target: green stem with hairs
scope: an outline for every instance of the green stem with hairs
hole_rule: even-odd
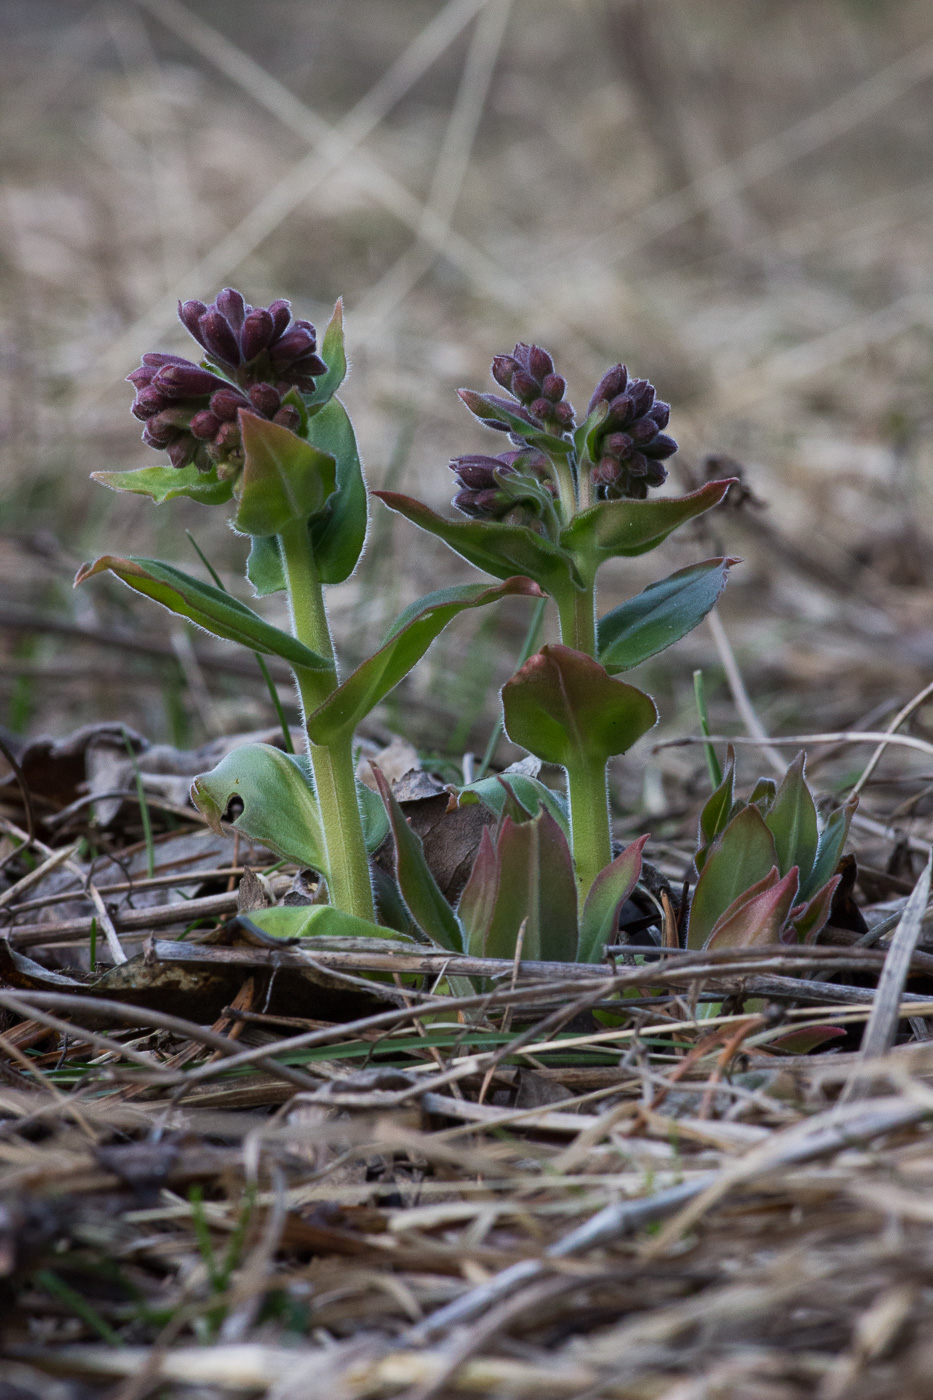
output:
[[[307,743],[326,846],[330,902],[336,907],[372,922],[376,921],[369,865],[357,793],[351,733],[330,746]],[[318,707],[337,684],[336,660],[323,597],[306,523],[296,520],[279,537],[291,609],[293,634],[304,644],[334,664],[330,672],[294,671],[305,715]]]

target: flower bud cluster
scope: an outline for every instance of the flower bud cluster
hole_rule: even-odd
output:
[[[234,476],[243,464],[238,415],[244,409],[296,431],[301,420],[298,408],[282,400],[293,388],[310,393],[326,366],[316,353],[316,332],[310,321],[292,321],[290,303],[281,300],[257,309],[247,305],[240,293],[228,287],[210,307],[194,300],[179,305],[179,318],[222,374],[202,367],[176,354],[145,353],[141,366],[127,377],[137,391],[131,411],[146,424],[142,439],[152,447],[167,451],[173,466],[181,469],[192,463],[203,472],[216,465],[219,476]]]
[[[527,410],[531,417],[543,426],[561,433],[573,426],[574,411],[570,403],[565,400],[566,382],[555,370],[553,360],[547,351],[538,346],[518,343],[511,354],[498,355],[493,360],[491,370],[493,378]]]
[[[547,458],[540,452],[525,450],[512,451],[493,457],[477,454],[466,455],[452,460],[449,464],[450,470],[454,472],[460,489],[451,503],[468,516],[479,519],[500,519],[516,506],[516,498],[502,488],[499,478],[520,473],[534,478],[552,495],[556,495],[556,489],[549,472]]]
[[[603,402],[608,403],[608,413],[597,435],[592,478],[601,499],[646,498],[649,488],[660,486],[666,480],[667,470],[661,463],[677,451],[677,442],[662,431],[669,423],[670,405],[656,398],[654,386],[646,379],[630,379],[626,367],[619,363],[604,374],[590,401],[588,414]]]

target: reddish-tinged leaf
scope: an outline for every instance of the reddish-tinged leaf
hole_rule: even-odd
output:
[[[704,946],[708,950],[756,947],[779,942],[781,933],[788,918],[799,888],[799,872],[795,866],[782,879],[778,879],[778,870],[775,866],[769,876],[738,897],[717,922]]]
[[[579,513],[561,533],[560,544],[582,562],[590,575],[605,561],[614,557],[639,555],[656,547],[675,529],[721,502],[732,483],[730,479],[708,483],[699,490],[682,497],[639,500],[626,499],[599,503]]]
[[[506,816],[501,826],[496,845],[499,874],[497,897],[485,940],[485,957],[513,958],[521,926],[525,922],[522,956],[523,960],[574,961],[577,953],[577,894],[572,860],[568,843],[556,822],[543,807],[534,820],[516,823]]]
[[[421,840],[411,828],[380,769],[373,763],[372,770],[389,817],[396,850],[396,874],[402,896],[414,922],[428,940],[450,951],[463,952],[463,942],[459,923],[437,884],[426,862]]]
[[[752,806],[741,809],[711,846],[698,879],[691,907],[688,935],[688,946],[693,949],[702,949],[717,922],[737,897],[768,876],[772,867],[778,864],[773,838],[757,808]]]
[[[832,1026],[819,1026],[800,1029],[780,1036],[768,1042],[768,1050],[775,1050],[788,1054],[805,1054],[832,1040],[846,1037],[845,1028]]]
[[[792,911],[791,919],[798,941],[809,944],[814,943],[818,934],[826,924],[830,914],[834,895],[842,877],[836,875],[801,908],[800,912]]]
[[[643,847],[649,838],[645,835],[629,845],[618,857],[597,876],[587,896],[580,924],[580,934],[577,958],[579,962],[596,963],[601,962],[606,945],[613,941],[618,926],[619,912],[622,905],[635,888],[641,872]]]
[[[479,848],[469,877],[460,899],[457,912],[464,930],[466,949],[472,956],[483,956],[489,927],[495,910],[499,887],[499,861],[488,826],[483,829]]]

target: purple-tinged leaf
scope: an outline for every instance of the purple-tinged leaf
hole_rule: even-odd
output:
[[[393,492],[373,491],[373,495],[420,528],[440,539],[474,566],[503,580],[520,572],[550,592],[568,584],[582,585],[571,556],[527,526],[497,521],[452,521],[441,516],[419,501]]]
[[[610,675],[632,668],[680,640],[696,627],[715,605],[727,581],[730,568],[741,561],[732,557],[707,560],[683,569],[651,585],[604,616],[597,625],[598,657]]]
[[[505,726],[510,739],[545,761],[568,767],[603,765],[613,755],[624,753],[657,722],[658,714],[651,698],[638,689],[608,676],[604,668],[590,657],[557,643],[538,651],[506,684],[502,692]]]
[[[440,890],[426,862],[421,840],[411,828],[380,769],[373,763],[372,770],[390,821],[396,852],[396,876],[402,896],[415,924],[426,939],[447,950],[459,953],[463,951],[462,932],[456,916]]]
[[[688,947],[698,950],[703,948],[716,923],[738,896],[766,877],[777,864],[777,857],[773,838],[756,806],[742,808],[715,840],[707,855],[694,892],[688,930]]]
[[[790,918],[798,941],[807,944],[813,944],[829,918],[835,893],[841,881],[842,876],[834,876],[798,910],[792,910]]]
[[[601,961],[607,944],[613,941],[618,929],[619,912],[623,903],[632,893],[640,876],[643,848],[649,837],[645,835],[629,845],[618,857],[597,876],[587,896],[580,922],[580,932],[577,961],[596,964]]]
[[[779,869],[785,874],[793,865],[799,869],[802,883],[807,881],[811,873],[817,852],[819,834],[816,807],[805,777],[806,755],[802,750],[789,767],[765,816],[765,822],[774,837]]]
[[[384,645],[368,658],[306,718],[306,729],[313,744],[331,744],[341,734],[352,730],[413,667],[448,623],[464,610],[484,606],[510,595],[540,596],[540,589],[526,577],[513,577],[498,585],[473,584],[455,586],[427,595],[410,606],[394,624]]]
[[[457,912],[464,931],[465,950],[472,956],[483,956],[490,924],[495,910],[499,889],[499,861],[489,828],[487,825],[483,830],[479,848],[469,877],[461,895]]]
[[[238,532],[253,536],[278,535],[290,524],[320,511],[336,486],[336,463],[332,456],[319,450],[283,426],[242,410],[239,419],[245,459],[238,489],[239,503],[233,525]]]
[[[804,1055],[824,1044],[836,1039],[845,1038],[846,1028],[826,1025],[803,1028],[783,1034],[768,1042],[767,1049],[793,1055]]]
[[[549,813],[543,808],[533,820],[519,824],[505,817],[496,840],[496,854],[499,870],[497,897],[485,938],[485,957],[514,958],[521,925],[525,922],[522,959],[574,962],[577,951],[577,895],[572,858],[566,837]]]
[[[776,865],[769,875],[744,892],[730,905],[717,922],[703,946],[709,951],[731,948],[752,948],[779,942],[799,888],[799,874],[797,868],[793,868],[780,880]]]
[[[629,499],[601,502],[578,514],[561,533],[560,544],[575,556],[591,575],[604,561],[615,557],[640,555],[656,547],[675,529],[718,504],[732,483],[731,479],[709,483],[700,489],[685,496],[639,500]]]

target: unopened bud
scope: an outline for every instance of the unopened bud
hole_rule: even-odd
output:
[[[222,423],[235,422],[238,411],[242,408],[250,406],[246,397],[231,386],[219,390],[212,397],[210,401],[210,409]]]
[[[566,380],[558,374],[549,374],[542,379],[541,388],[543,396],[554,403],[558,403],[562,399],[566,389]]]
[[[267,383],[252,385],[248,392],[249,400],[262,416],[272,418],[281,406],[281,396],[273,386]]]
[[[528,348],[527,368],[529,373],[539,384],[548,376],[554,374],[554,366],[553,359],[547,351],[537,345],[533,345]]]
[[[651,459],[647,463],[647,468],[645,480],[648,487],[657,487],[663,484],[667,478],[668,474],[666,469],[660,462]]]
[[[670,404],[656,399],[647,414],[658,426],[662,430],[667,427],[670,417],[671,408]]]
[[[193,399],[205,396],[223,385],[224,379],[191,363],[168,364],[159,370],[153,382],[153,386],[175,400],[182,399]]]
[[[574,411],[572,405],[565,401],[563,401],[554,405],[552,412],[553,419],[563,428],[571,426],[574,420]]]
[[[226,317],[216,310],[208,310],[199,322],[200,341],[212,356],[226,365],[236,368],[241,362],[240,348],[234,331]]]
[[[521,368],[513,356],[503,354],[494,357],[491,367],[491,374],[495,381],[507,391],[511,391],[512,378]]]
[[[523,404],[528,404],[539,395],[539,385],[530,375],[519,369],[512,376],[511,384],[507,386],[512,394]]]
[[[277,340],[285,332],[291,321],[291,303],[283,298],[270,303],[267,309],[273,319],[273,341]]]
[[[168,445],[167,449],[173,468],[182,469],[190,464],[196,452],[196,442],[188,435],[183,434]]]
[[[297,408],[291,404],[284,404],[275,414],[272,421],[284,427],[293,432],[297,432],[301,422],[301,416]]]
[[[591,414],[598,403],[611,401],[624,391],[628,382],[628,375],[626,367],[620,363],[608,370],[598,384],[590,400],[587,412]]]
[[[660,432],[649,445],[647,449],[648,455],[657,460],[665,460],[676,453],[678,446],[677,442],[671,437]]]
[[[618,429],[627,428],[634,418],[634,405],[630,394],[623,394],[616,397],[610,402],[605,424],[606,429]]]
[[[165,407],[171,401],[169,397],[162,393],[155,387],[150,385],[142,388],[138,391],[131,410],[134,416],[142,421],[146,421]]]
[[[204,409],[195,414],[190,421],[189,428],[194,437],[202,441],[210,441],[214,439],[220,427],[220,419],[209,409]]]
[[[622,432],[615,432],[607,435],[603,441],[603,448],[610,455],[620,461],[624,460],[630,453],[634,445],[632,437]]]
[[[188,300],[183,303],[179,301],[178,310],[178,316],[182,323],[192,336],[200,342],[200,318],[206,314],[208,309],[203,302],[196,300]]]
[[[257,308],[250,311],[245,318],[240,334],[240,346],[243,362],[248,363],[271,345],[274,333],[274,320],[267,308]]]
[[[215,304],[218,312],[227,320],[234,331],[239,331],[243,324],[246,313],[246,303],[241,293],[234,288],[224,288],[217,297]]]
[[[636,420],[630,428],[630,433],[633,440],[639,448],[648,444],[658,436],[658,425],[649,417],[645,416]]]

